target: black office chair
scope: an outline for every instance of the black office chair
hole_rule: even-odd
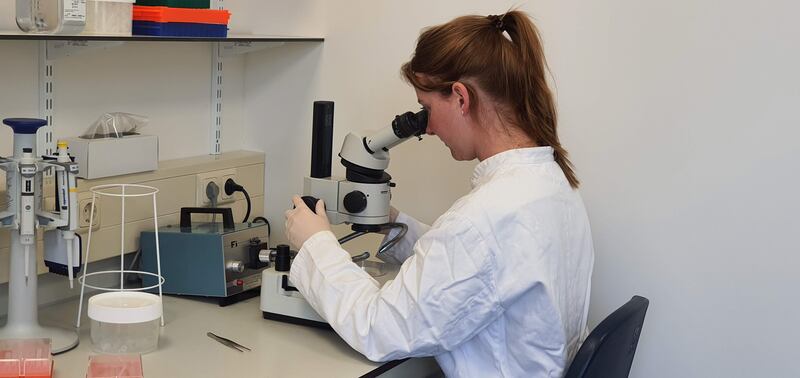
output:
[[[633,296],[631,300],[612,313],[593,329],[576,354],[564,378],[627,378],[629,374],[646,313],[649,303],[649,299],[639,296]]]

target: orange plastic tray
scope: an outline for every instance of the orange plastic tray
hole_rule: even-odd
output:
[[[191,23],[218,24],[227,25],[230,18],[230,13],[226,10],[195,9],[189,8],[176,8],[156,6],[139,6],[133,5],[133,20],[138,21],[146,21],[164,23]]]

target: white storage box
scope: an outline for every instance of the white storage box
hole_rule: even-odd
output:
[[[67,140],[70,154],[74,157],[79,166],[78,178],[91,179],[158,170],[158,137],[151,135],[131,135],[120,138],[107,138],[95,139],[73,138]]]
[[[132,33],[132,8],[135,0],[86,0],[86,23],[84,29],[84,34],[116,35],[125,36],[130,36]]]
[[[88,315],[91,321],[91,328],[90,333],[93,350],[99,353],[112,354],[142,354],[156,350],[160,333],[161,301],[158,295],[139,292],[108,292],[92,296],[88,302]]]

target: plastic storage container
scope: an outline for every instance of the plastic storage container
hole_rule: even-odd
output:
[[[163,7],[159,6],[140,6],[134,5],[133,10],[133,21],[146,21],[164,23],[191,23],[218,24],[227,25],[230,18],[230,12],[226,10],[196,9]]]
[[[138,35],[163,36],[186,37],[217,37],[222,38],[227,37],[227,25],[195,23],[165,23],[145,21],[133,21],[133,34]]]
[[[164,6],[176,8],[195,8],[206,9],[210,8],[210,0],[136,0],[136,5],[153,6]]]
[[[97,353],[116,354],[127,354],[146,353],[157,349],[160,330],[159,322],[161,315],[162,308],[159,296],[153,294],[138,292],[123,292],[99,293],[88,300],[88,315],[91,320],[91,328],[90,332],[93,348]]]
[[[89,357],[89,364],[87,370],[86,378],[143,378],[143,372],[141,360],[141,356],[137,354],[133,355],[95,355]]]
[[[86,23],[83,34],[117,35],[128,36],[132,35],[132,9],[134,0],[87,0],[86,5]]]
[[[51,354],[51,347],[49,339],[6,339],[0,341],[0,377],[4,377],[48,378],[52,377],[52,368],[53,364]]]

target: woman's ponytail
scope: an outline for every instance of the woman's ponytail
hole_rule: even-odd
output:
[[[402,68],[403,75],[415,88],[425,91],[437,91],[447,94],[453,82],[470,78],[488,95],[510,111],[503,115],[507,123],[522,130],[539,146],[551,146],[554,150],[554,157],[572,187],[577,188],[579,183],[565,149],[561,146],[557,133],[557,113],[554,99],[546,79],[548,70],[539,34],[529,17],[521,11],[513,10],[501,15],[459,17],[445,24],[429,28],[420,35],[414,55]],[[476,96],[471,106],[477,106],[479,100]]]

